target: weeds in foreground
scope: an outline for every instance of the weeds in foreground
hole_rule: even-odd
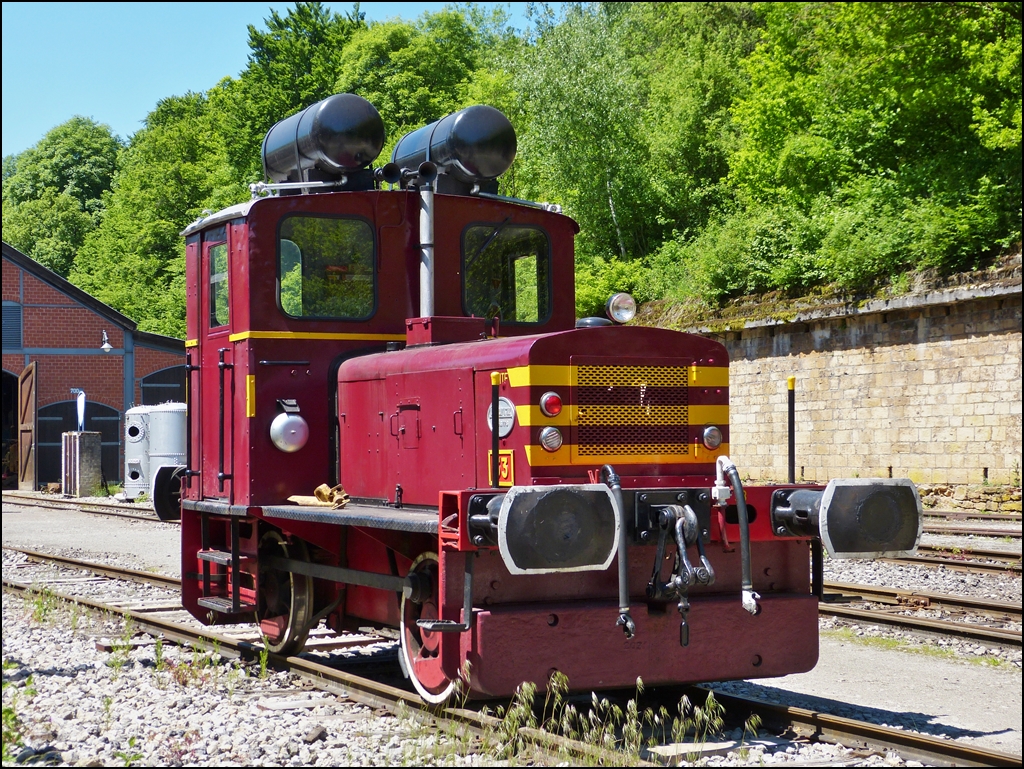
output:
[[[592,693],[590,701],[586,706],[579,706],[568,699],[569,682],[565,675],[557,671],[552,674],[538,719],[535,706],[536,686],[531,683],[522,684],[507,709],[499,709],[497,715],[501,719],[495,734],[496,742],[495,753],[500,758],[513,758],[526,746],[522,729],[538,729],[600,749],[617,752],[624,762],[637,762],[648,747],[669,742],[693,744],[694,750],[688,754],[688,760],[695,761],[708,738],[720,732],[723,725],[724,708],[710,692],[703,705],[695,705],[686,695],[680,699],[674,715],[665,707],[641,709],[639,703],[644,690],[643,680],[637,678],[636,695],[628,700],[624,708]],[[569,749],[560,748],[571,762],[595,757],[569,755]]]
[[[208,654],[197,646],[193,646],[191,658],[168,660],[165,664],[171,675],[171,679],[180,687],[185,688],[192,686],[200,686],[209,682],[213,676],[213,670],[214,662]]]
[[[144,754],[136,751],[137,737],[129,737],[127,750],[114,752],[115,756],[123,761],[125,767],[129,767],[134,766],[135,762],[143,758]]]
[[[132,641],[134,634],[134,621],[131,615],[125,613],[122,633],[118,641],[111,643],[111,654],[106,663],[113,671],[115,680],[129,660],[132,648]]]
[[[233,698],[235,690],[240,680],[244,679],[246,676],[245,670],[241,668],[231,665],[226,676],[226,687],[229,698]]]
[[[5,702],[2,707],[2,760],[4,764],[14,762],[16,750],[24,745],[21,729],[21,723],[17,711],[19,700],[23,697],[30,699],[36,694],[33,684],[33,678],[30,674],[20,687],[13,681],[3,680],[2,684],[3,698]],[[3,668],[4,672],[17,668],[18,664],[10,660],[3,660]]]
[[[30,604],[32,608],[31,613],[32,620],[40,624],[46,623],[50,618],[54,611],[58,608],[60,601],[49,588],[43,587],[36,595]]]
[[[157,637],[154,646],[154,665],[157,673],[161,673],[165,671],[167,667],[163,651],[163,641],[162,637]]]
[[[165,749],[160,752],[170,765],[175,766],[181,766],[187,763],[193,745],[197,740],[200,734],[195,730],[188,730],[179,738],[172,738]]]
[[[259,670],[259,680],[266,680],[268,674],[269,646],[269,640],[265,634],[261,636],[262,646],[258,656]]]
[[[452,721],[438,727],[428,717],[400,706],[397,716],[406,724],[408,736],[405,761],[411,763],[446,764],[451,757],[478,753],[514,764],[529,759],[529,748],[541,730],[554,737],[567,738],[588,747],[578,748],[561,743],[552,743],[560,758],[572,765],[607,762],[611,750],[623,766],[638,763],[651,746],[672,742],[693,745],[686,759],[693,761],[699,758],[702,746],[722,729],[724,708],[710,692],[703,705],[696,705],[685,696],[680,699],[674,715],[666,707],[640,708],[640,698],[644,691],[643,680],[637,679],[635,696],[627,701],[624,707],[593,694],[588,702],[569,697],[569,681],[565,675],[557,671],[552,674],[542,703],[538,702],[536,684],[528,682],[519,687],[508,707],[496,710],[496,725],[477,737],[461,724]],[[760,723],[756,716],[746,721],[744,733],[756,736]],[[460,681],[454,707],[464,704],[468,687]],[[462,678],[468,682],[470,673],[466,669]]]

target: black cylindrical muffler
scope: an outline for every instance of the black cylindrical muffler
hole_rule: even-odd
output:
[[[441,172],[468,184],[490,181],[496,179],[510,167],[516,155],[517,143],[514,127],[500,111],[487,105],[474,105],[407,134],[400,139],[392,155],[392,162],[405,169],[417,169],[425,160],[435,163]]]
[[[265,175],[275,182],[329,180],[366,167],[381,153],[385,139],[384,124],[376,108],[366,100],[354,94],[337,94],[312,105],[276,124],[266,134],[261,151]]]

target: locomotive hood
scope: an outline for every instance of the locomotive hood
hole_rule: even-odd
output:
[[[379,435],[382,447],[389,440],[416,450],[474,453],[475,468],[423,492],[419,500],[433,500],[438,489],[487,485],[491,440],[492,374],[498,379],[501,447],[516,483],[581,482],[595,469],[612,462],[628,475],[651,472],[709,476],[718,457],[728,451],[728,358],[724,346],[707,338],[647,327],[601,327],[433,346],[421,346],[354,358],[341,365],[338,376],[339,407],[343,428],[343,471],[350,447],[361,446],[354,436]],[[363,425],[363,411],[390,421],[378,429],[372,421]],[[705,434],[712,428],[719,442],[708,447]],[[542,403],[552,400],[559,406],[553,411]]]
[[[658,328],[621,326],[578,329],[540,335],[508,337],[445,345],[413,347],[398,351],[359,357],[345,362],[339,369],[338,383],[370,380],[395,375],[469,367],[478,373],[527,367],[566,367],[572,365],[571,358],[584,359],[614,357],[622,364],[624,356],[630,365],[641,364],[645,361],[663,366],[671,365],[718,369],[727,373],[729,361],[724,345],[706,338]],[[510,377],[526,373],[512,371]]]

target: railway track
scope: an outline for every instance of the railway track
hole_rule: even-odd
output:
[[[974,623],[938,619],[902,614],[896,612],[934,607],[959,612],[983,613],[1005,622],[1021,622],[1021,604],[986,600],[924,591],[913,591],[858,584],[825,582],[825,590],[833,591],[819,607],[820,614],[853,621],[892,625],[920,631],[1014,646],[1022,646],[1021,632]],[[32,560],[87,571],[100,576],[149,584],[177,591],[180,587],[180,580],[174,577],[96,563],[19,548],[4,547],[9,551],[19,553]],[[349,647],[351,639],[336,640],[329,637],[319,637],[309,647],[324,650]],[[837,601],[861,601],[882,605],[884,609],[862,609],[838,605]],[[257,634],[251,634],[254,642],[259,639]],[[360,643],[367,643],[366,637],[362,635]]]
[[[951,559],[986,559],[1004,563],[1021,565],[1022,553],[1003,549],[982,548],[973,546],[961,547],[955,545],[933,544],[918,544],[917,553],[929,556],[945,557]]]
[[[1023,534],[1020,528],[1013,529],[1007,528],[977,528],[962,526],[924,524],[923,533],[930,534],[998,538],[1021,539]]]
[[[916,760],[927,766],[1005,766],[1020,765],[1021,757],[999,751],[980,749],[975,746],[909,731],[793,706],[778,705],[722,692],[715,690],[715,698],[730,712],[741,717],[747,713],[758,715],[763,725],[778,730],[791,730],[796,733],[820,741],[840,743],[847,747],[861,747],[878,751],[895,751],[905,760]]]
[[[697,703],[711,690],[733,719],[757,714],[764,726],[816,740],[879,751],[896,750],[902,757],[938,766],[994,766],[1019,764],[1021,757],[936,737],[790,706],[779,705],[698,687],[686,687]],[[503,726],[498,718],[469,708],[425,705],[415,693],[338,668],[305,656],[282,657],[270,654],[273,666],[288,670],[313,683],[319,689],[392,712],[417,711],[432,719],[456,723],[479,735],[494,733]],[[82,597],[57,593],[45,585],[31,585],[9,578],[5,570],[2,588],[25,595],[46,591],[49,597],[101,612],[122,615],[131,614],[137,628],[182,644],[216,644],[223,655],[257,660],[264,650],[252,632],[247,637],[219,632],[148,612]],[[623,756],[612,751],[524,725],[516,731],[522,741],[563,760],[566,756],[607,765],[621,765]],[[90,572],[107,578],[142,582],[172,589],[179,583],[175,578],[14,548],[5,548],[37,561]],[[364,645],[371,639],[334,637],[318,639],[314,636],[314,648],[318,644],[325,650],[360,643]],[[830,583],[831,588],[863,587]],[[1008,613],[1015,606],[1019,617],[1020,605],[1007,605]]]
[[[962,614],[986,614],[995,621],[1020,623],[1021,619],[1021,604],[986,600],[920,591],[911,591],[856,584],[825,582],[824,588],[835,592],[825,595],[826,600],[819,604],[819,614],[857,622],[891,625],[913,630],[991,643],[1020,647],[1022,643],[1021,631],[977,623],[918,616],[901,612],[932,608],[940,608]],[[877,605],[883,608],[863,609],[840,605],[840,601],[863,602]]]
[[[1022,522],[1022,514],[1017,512],[1007,513],[984,512],[970,511],[946,511],[925,509],[923,512],[925,518],[933,517],[942,519],[992,521],[999,521]]]
[[[161,523],[155,512],[151,509],[134,507],[127,504],[92,502],[82,502],[71,498],[45,497],[33,493],[4,491],[2,497],[2,501],[5,506],[9,504],[25,507],[58,510],[75,511],[107,516]]]
[[[950,569],[980,573],[1021,573],[1022,556],[1020,552],[973,547],[961,547],[948,545],[919,544],[916,555],[906,557],[877,559],[884,562],[931,566],[942,566]]]

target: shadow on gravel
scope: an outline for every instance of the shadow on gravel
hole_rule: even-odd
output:
[[[933,736],[943,736],[955,739],[967,737],[972,738],[1012,733],[1012,729],[985,731],[966,729],[942,723],[937,715],[910,711],[895,711],[845,703],[810,695],[798,694],[785,690],[746,681],[742,695],[775,703],[782,703],[832,715],[900,728]],[[718,685],[724,690],[729,691],[728,685]]]

